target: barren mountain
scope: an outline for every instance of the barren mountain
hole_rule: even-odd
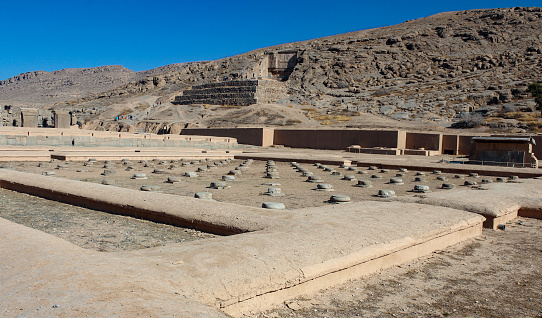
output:
[[[0,104],[8,104],[20,106],[48,107],[56,103],[81,98],[90,94],[94,94],[113,89],[133,81],[138,81],[147,77],[174,71],[182,70],[188,63],[180,63],[164,66],[146,71],[136,72],[132,71],[120,65],[114,65],[89,68],[67,69],[49,72],[41,71],[27,72],[0,82]]]
[[[131,117],[132,122],[152,120],[149,116],[171,106],[170,101],[183,90],[196,85],[225,80],[248,78],[269,52],[288,50],[298,51],[296,65],[285,84],[289,94],[277,103],[302,111],[310,121],[301,121],[300,125],[313,125],[326,124],[358,127],[364,124],[360,115],[369,114],[401,121],[448,122],[459,115],[478,111],[482,114],[533,112],[535,104],[525,90],[528,84],[542,80],[542,8],[519,8],[476,10],[443,13],[397,25],[270,47],[215,61],[195,63],[179,70],[173,70],[125,83],[116,88],[57,104],[58,107],[77,110],[85,121],[112,121],[111,114],[100,116],[108,108],[129,105],[118,114],[137,114]],[[221,114],[208,107],[204,107],[197,112],[202,117],[184,118],[172,116],[167,122],[198,123],[202,125],[223,125],[227,120],[220,120]],[[157,106],[144,114],[136,111],[137,102],[132,102],[138,96],[152,97]],[[265,112],[263,118],[256,118],[254,124],[284,125],[286,121],[275,123],[265,114],[278,115]],[[251,114],[239,114],[239,119],[231,125],[245,125]],[[493,120],[493,125],[510,125],[505,116]],[[537,128],[542,125],[532,116],[528,118]],[[182,106],[185,112],[193,106]]]

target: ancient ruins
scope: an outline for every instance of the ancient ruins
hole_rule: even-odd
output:
[[[261,103],[272,103],[287,96],[286,88],[280,81],[261,79],[259,80],[237,80],[212,83],[195,86],[188,90],[184,90],[182,95],[176,96],[173,104],[187,105],[194,104],[232,105],[244,106]]]
[[[396,265],[401,264],[481,235],[483,226],[495,231],[518,217],[541,218],[540,173],[537,168],[516,168],[447,163],[434,156],[394,156],[323,150],[267,148],[246,148],[233,138],[186,135],[146,136],[137,143],[138,135],[92,132],[71,129],[63,130],[36,128],[20,135],[28,138],[39,134],[60,144],[47,146],[1,146],[0,188],[10,190],[93,210],[135,217],[199,231],[179,244],[168,243],[155,247],[122,251],[133,244],[128,241],[116,248],[99,245],[109,253],[73,245],[93,246],[92,239],[84,240],[71,234],[73,226],[52,234],[59,238],[1,219],[2,257],[10,266],[0,274],[12,287],[2,301],[11,311],[20,306],[39,306],[42,290],[36,289],[29,293],[19,275],[24,272],[25,281],[34,284],[47,284],[54,298],[61,297],[63,305],[91,315],[110,291],[131,302],[152,296],[147,288],[158,283],[166,300],[174,302],[176,313],[185,316],[200,314],[218,316],[252,315],[276,307],[285,301]],[[169,314],[157,303],[151,306],[163,315]],[[62,138],[78,141],[75,146],[62,144]],[[43,313],[64,312],[51,307],[43,309]],[[16,256],[21,248],[28,251],[24,259]],[[11,192],[2,192],[10,200],[17,200]],[[97,275],[101,278],[89,285],[88,280]],[[121,309],[107,306],[107,314]],[[146,291],[136,295],[129,290]],[[10,139],[18,128],[11,128]],[[179,137],[185,145],[178,147]],[[164,147],[170,141],[175,147]],[[19,220],[16,214],[7,217]],[[129,280],[132,287],[123,287]],[[49,246],[44,254],[43,245]]]
[[[0,82],[0,298],[0,316],[11,317],[353,317],[439,316],[538,317],[542,312],[542,257],[540,250],[542,207],[542,174],[538,161],[542,156],[542,125],[535,100],[527,91],[528,84],[539,81],[542,62],[542,8],[515,8],[442,13],[392,26],[265,48],[215,61],[175,64],[137,73],[120,66],[29,72]]]

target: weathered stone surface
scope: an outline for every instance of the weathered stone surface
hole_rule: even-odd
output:
[[[377,196],[383,198],[387,198],[396,196],[395,191],[391,190],[380,189]]]
[[[143,191],[158,191],[160,188],[158,186],[152,185],[144,185],[140,187],[140,190]]]
[[[429,186],[425,185],[415,185],[412,191],[415,192],[424,193],[431,192]]]
[[[226,182],[219,181],[217,182],[212,182],[209,187],[215,189],[228,189],[232,187]]]
[[[262,204],[262,208],[269,209],[274,209],[281,210],[285,209],[285,205],[283,203],[275,202],[263,202]]]
[[[106,169],[100,174],[106,176],[108,175],[111,175],[116,173],[116,171],[111,169]]]
[[[212,200],[212,193],[208,192],[196,192],[194,197],[199,199]]]
[[[351,198],[347,195],[335,195],[331,196],[329,201],[333,203],[345,203],[350,202]]]
[[[268,188],[267,192],[262,193],[265,195],[272,196],[283,196],[285,195],[280,188],[276,188],[272,187],[273,188]]]
[[[198,174],[195,172],[194,172],[188,171],[190,172],[185,172],[184,176],[189,177],[198,177]]]
[[[330,184],[319,183],[318,185],[317,183],[317,188],[314,190],[321,191],[334,191],[333,186]]]
[[[168,177],[168,178],[166,182],[169,183],[176,183],[181,182],[181,179],[179,177],[172,176]]]
[[[371,181],[363,180],[358,180],[358,182],[355,186],[364,188],[368,188],[372,187],[372,183]]]
[[[247,106],[252,104],[261,103],[272,103],[286,96],[286,89],[281,82],[268,80],[237,80],[235,81],[227,81],[211,83],[194,86],[189,90],[184,90],[182,95],[175,97],[174,104],[179,104],[183,105],[196,104],[231,105]]]
[[[447,183],[443,183],[441,187],[441,189],[455,189],[456,187],[456,185],[455,184]]]

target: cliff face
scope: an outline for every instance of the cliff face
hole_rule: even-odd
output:
[[[67,82],[49,90],[60,102],[57,107],[91,105],[99,109],[123,99],[141,95],[161,96],[165,103],[186,88],[217,81],[251,78],[255,68],[260,68],[268,53],[289,50],[297,51],[296,64],[285,84],[289,95],[281,104],[293,103],[321,109],[347,108],[397,119],[409,119],[446,120],[460,113],[494,105],[516,105],[527,108],[534,106],[525,90],[529,83],[542,80],[542,8],[508,8],[443,13],[393,26],[356,32],[262,49],[215,61],[183,64],[176,68],[166,68],[149,73],[139,73],[138,77],[132,72],[118,67],[107,76],[102,72],[94,74],[99,82],[106,83],[112,88],[77,94],[66,88],[74,85]],[[42,72],[21,74],[23,81],[34,81],[47,75]],[[5,90],[17,80],[10,79],[11,83],[0,85],[0,100],[5,100]],[[14,98],[22,98],[23,94],[13,94]],[[60,82],[56,79],[51,86]],[[66,98],[70,93],[74,98]]]

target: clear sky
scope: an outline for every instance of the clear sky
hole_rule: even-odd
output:
[[[502,0],[408,1],[348,0],[344,1],[302,0],[275,1],[209,0],[192,1],[146,0],[119,1],[111,0],[0,0],[0,81],[25,72],[39,70],[51,71],[66,68],[77,68],[107,65],[121,65],[135,71],[140,71],[174,63],[217,59],[242,53],[263,47],[371,28],[391,25],[441,12],[483,8],[526,6],[542,6],[542,0],[524,0],[506,1]]]

